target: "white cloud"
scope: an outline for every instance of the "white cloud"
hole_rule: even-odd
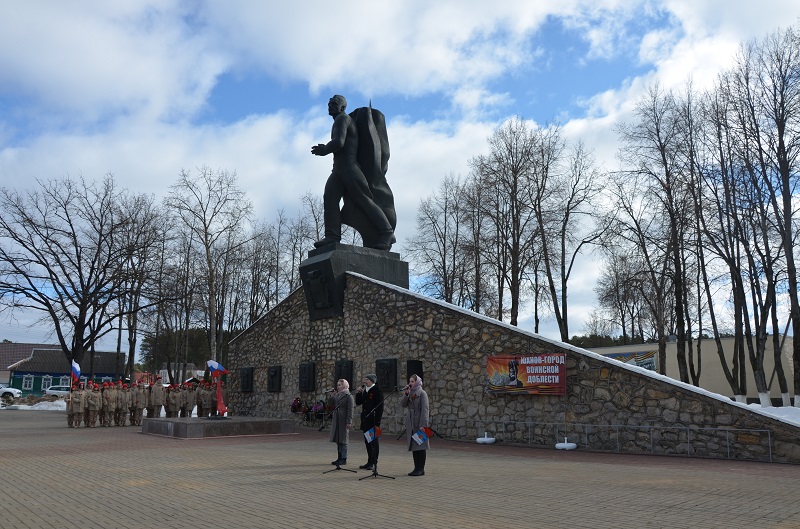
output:
[[[407,97],[430,95],[453,103],[443,122],[413,115],[387,116],[392,152],[388,177],[395,194],[399,218],[398,237],[401,242],[413,231],[418,201],[433,191],[446,173],[467,175],[469,158],[482,152],[494,127],[508,115],[516,114],[514,96],[500,82],[503,78],[538,69],[548,55],[531,41],[546,21],[555,19],[575,31],[590,45],[585,61],[602,58],[637,57],[648,70],[636,77],[612,80],[615,86],[583,101],[585,114],[564,123],[565,137],[584,140],[607,170],[616,165],[615,125],[629,116],[633,103],[649,82],[680,88],[690,76],[698,88],[710,85],[719,70],[732,63],[738,43],[799,20],[800,2],[786,0],[755,3],[748,0],[665,0],[658,2],[619,0],[565,0],[558,2],[451,0],[384,3],[349,0],[334,5],[318,1],[285,3],[245,1],[188,3],[177,0],[150,0],[143,2],[19,2],[0,16],[0,103],[9,102],[0,118],[0,186],[24,186],[35,178],[55,178],[69,174],[97,178],[113,172],[125,187],[163,197],[180,170],[203,165],[235,171],[261,217],[271,219],[279,208],[300,208],[299,197],[309,190],[320,194],[332,162],[310,155],[310,146],[328,138],[331,121],[318,108],[280,110],[278,106],[234,123],[193,124],[220,74],[268,75],[287,83],[306,84],[313,95],[334,87],[338,93]],[[572,286],[576,306],[587,306],[592,283],[581,280]],[[657,18],[663,23],[645,30],[636,25]],[[529,80],[547,92],[546,75]],[[580,277],[591,277],[591,258]],[[570,321],[574,331],[579,333],[581,321]]]
[[[183,2],[102,3],[91,2],[49,3],[28,2],[14,5],[12,13],[0,18],[0,93],[17,93],[54,114],[68,113],[71,120],[90,121],[121,113],[147,115],[153,119],[180,116],[193,111],[203,103],[217,74],[224,70],[226,62],[199,38],[191,34],[183,20],[187,14]],[[40,116],[45,123],[49,115]]]

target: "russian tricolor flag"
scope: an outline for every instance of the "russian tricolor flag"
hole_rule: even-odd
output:
[[[207,363],[209,369],[210,369],[212,377],[216,377],[221,376],[229,372],[220,364],[213,360],[209,360]]]
[[[72,361],[72,366],[71,368],[73,381],[77,382],[80,378],[80,367],[78,363],[73,360]]]
[[[369,431],[364,432],[364,436],[367,442],[370,443],[376,438],[380,436],[382,432],[380,427],[374,427],[367,430]]]
[[[426,427],[421,427],[413,436],[412,434],[412,439],[419,445],[421,445],[430,438],[433,432],[430,428]]]

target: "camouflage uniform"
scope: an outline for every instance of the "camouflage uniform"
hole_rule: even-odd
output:
[[[117,392],[113,384],[104,383],[102,417],[101,422],[102,426],[109,427],[112,425],[113,417],[116,407],[117,397]]]
[[[90,425],[89,419],[88,400],[84,404],[83,422],[85,427],[89,427]],[[79,384],[80,389],[84,390],[86,396],[88,397],[89,394],[91,394],[93,385],[91,381],[87,381],[85,387],[83,382]],[[80,426],[79,422],[76,426]]]
[[[101,400],[100,387],[96,384],[94,384],[91,391],[87,393],[87,411],[88,417],[87,422],[87,426],[94,428],[97,423],[98,414],[101,404]]]
[[[195,401],[197,409],[197,417],[204,417],[205,411],[203,404],[203,395],[204,387],[202,382],[200,382],[195,390]]]
[[[186,417],[192,414],[190,410],[187,415],[187,409],[189,406],[189,385],[185,383],[180,386],[180,412],[179,417]]]
[[[67,409],[68,427],[72,428],[77,426],[79,427],[83,416],[85,401],[85,392],[77,386],[73,386],[73,388],[67,399]]]
[[[180,393],[178,389],[175,385],[168,385],[165,396],[165,403],[166,417],[172,418],[177,416],[180,405]]]
[[[130,393],[127,384],[122,384],[118,391],[118,397],[115,415],[115,426],[126,426],[126,422],[129,414],[129,409]]]
[[[158,378],[155,383],[150,387],[150,391],[148,403],[148,418],[153,417],[161,417],[161,409],[165,401],[165,389],[160,378]]]
[[[148,390],[142,382],[135,389],[134,396],[135,420],[133,422],[134,425],[140,426],[142,422],[143,410],[148,407]]]
[[[213,412],[212,411],[212,402],[213,396],[211,386],[211,384],[207,382],[204,386],[202,392],[203,416],[206,417],[210,416]]]

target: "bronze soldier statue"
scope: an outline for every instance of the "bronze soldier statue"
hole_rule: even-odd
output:
[[[324,211],[325,237],[314,244],[317,248],[341,241],[341,223],[349,224],[360,233],[364,246],[382,250],[389,250],[395,241],[396,215],[392,193],[385,178],[388,165],[389,151],[384,115],[371,107],[362,107],[348,115],[345,111],[347,103],[342,95],[333,95],[328,104],[328,112],[334,120],[331,133],[331,140],[326,144],[318,144],[312,147],[311,152],[319,156],[333,154],[333,169],[326,183],[323,199]],[[339,204],[343,198],[344,204],[340,211]]]

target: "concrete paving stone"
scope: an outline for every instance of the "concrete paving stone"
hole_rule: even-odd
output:
[[[0,508],[0,529],[51,529],[64,527],[165,528],[327,528],[353,524],[374,528],[419,527],[447,529],[520,527],[527,528],[800,528],[800,508],[795,497],[800,487],[800,467],[793,465],[535,449],[523,447],[433,440],[424,477],[407,477],[414,464],[404,442],[386,434],[381,440],[379,472],[397,479],[367,478],[371,473],[357,468],[367,459],[359,431],[352,436],[347,468],[359,472],[329,471],[336,452],[325,431],[301,427],[298,434],[204,439],[178,439],[141,434],[136,427],[66,428],[63,412],[1,410],[0,415],[0,471],[7,482]]]

